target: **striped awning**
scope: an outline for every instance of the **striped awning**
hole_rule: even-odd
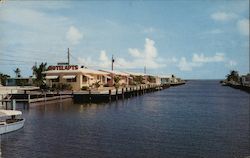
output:
[[[111,77],[109,76],[104,76],[108,79],[111,79]]]
[[[47,76],[44,78],[49,79],[57,79],[59,77],[57,76]]]
[[[92,78],[93,80],[94,77],[90,75],[85,74],[83,75],[89,78]]]
[[[62,79],[72,79],[76,77],[76,75],[66,75],[62,77],[64,78]]]

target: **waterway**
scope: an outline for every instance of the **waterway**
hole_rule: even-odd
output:
[[[250,155],[250,97],[248,93],[228,87],[221,86],[217,80],[198,80],[196,81],[190,81],[185,85],[171,88],[115,102],[99,104],[75,104],[71,101],[61,103],[34,105],[25,110],[23,104],[18,104],[17,108],[23,111],[23,116],[26,120],[24,128],[18,131],[0,136],[1,143],[0,144],[1,157],[9,158],[30,157],[42,158],[69,157],[106,158],[112,157],[119,158],[131,157],[136,158],[226,158],[243,158]]]

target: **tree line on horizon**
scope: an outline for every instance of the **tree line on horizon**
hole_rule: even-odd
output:
[[[39,87],[43,85],[44,84],[45,74],[42,73],[42,72],[47,70],[47,65],[46,61],[45,63],[42,62],[39,66],[35,65],[31,68],[33,73],[33,76],[34,74],[36,78],[33,80],[35,85]],[[6,81],[9,77],[10,79],[10,75],[6,74],[4,74],[0,72],[0,77],[1,85],[6,85]],[[15,68],[17,69],[13,70],[15,74],[16,78],[20,78],[21,76],[21,72],[20,68]]]

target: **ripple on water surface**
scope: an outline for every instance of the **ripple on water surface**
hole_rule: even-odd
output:
[[[1,152],[3,157],[82,157],[144,157],[197,158],[225,158],[244,157],[250,154],[250,143],[249,94],[244,92],[227,87],[220,86],[219,81],[190,81],[185,85],[175,87],[152,93],[148,93],[142,96],[132,98],[121,101],[104,104],[74,104],[70,101],[62,103],[35,106],[31,106],[28,110],[24,110],[22,104],[17,107],[22,110],[26,119],[24,128],[18,131],[1,136]]]

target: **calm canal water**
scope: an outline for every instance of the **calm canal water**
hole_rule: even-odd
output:
[[[1,136],[1,156],[6,158],[33,157],[66,157],[109,158],[107,157],[155,158],[159,157],[166,158],[242,158],[250,155],[250,97],[247,93],[227,87],[220,86],[219,81],[190,81],[185,85],[171,88],[137,97],[132,98],[121,101],[104,104],[96,104],[86,105],[74,104],[70,101],[67,102],[54,104],[31,106],[28,110],[24,110],[22,104],[17,107],[22,110],[26,119],[25,127],[18,131]]]

